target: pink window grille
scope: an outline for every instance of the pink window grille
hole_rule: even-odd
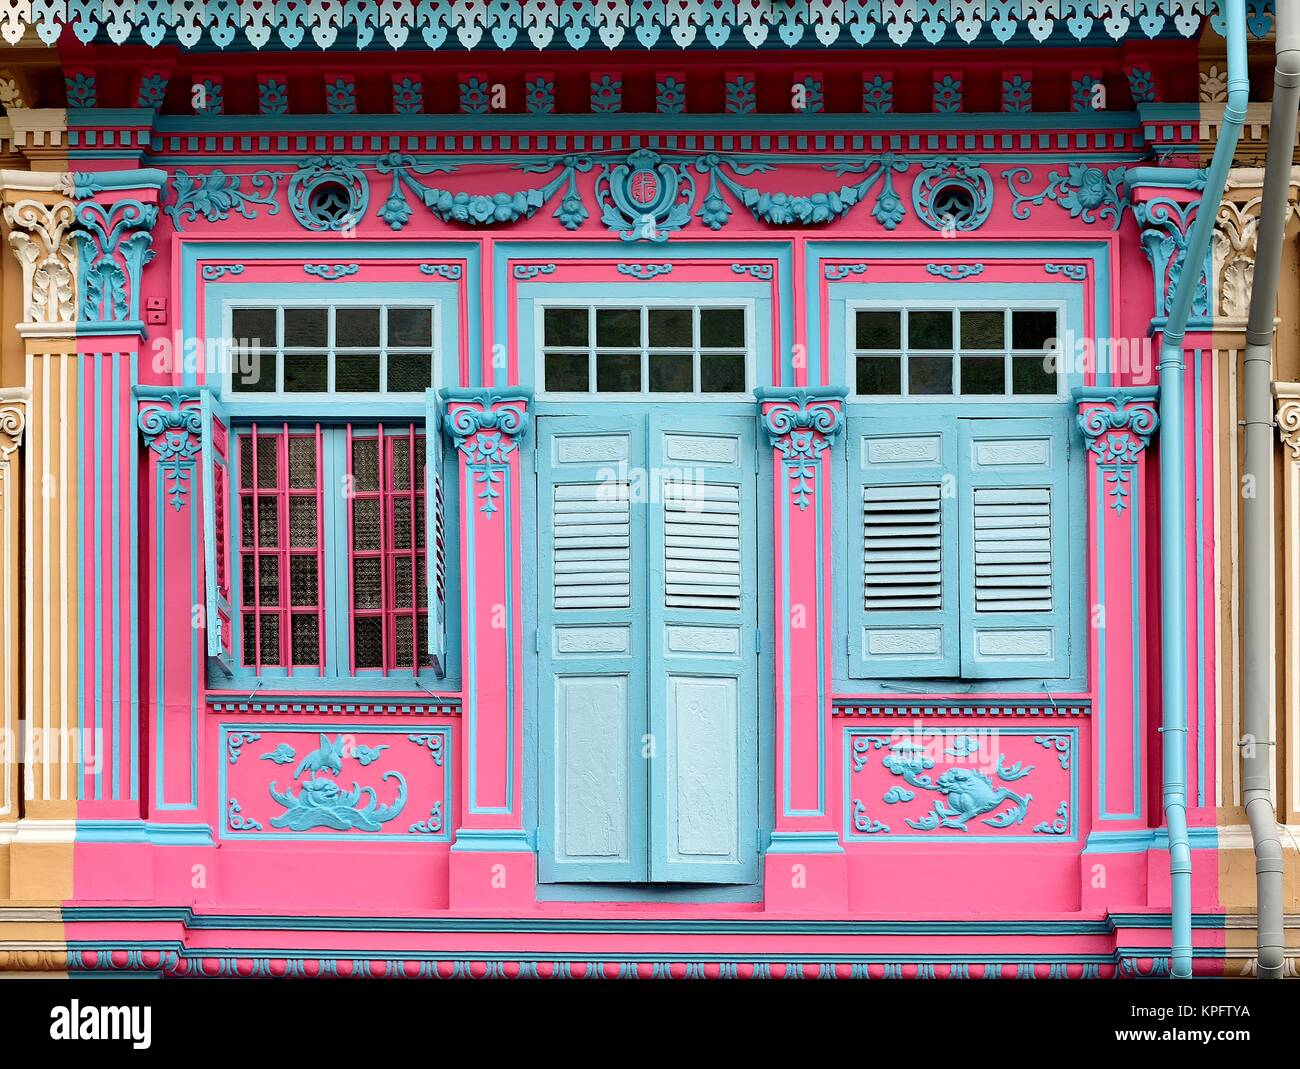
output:
[[[347,445],[349,484],[348,506],[349,600],[351,608],[350,654],[352,671],[378,669],[385,673],[392,670],[414,670],[431,663],[423,637],[428,628],[425,534],[425,440],[414,424],[397,431],[380,426],[374,433],[360,433],[349,427]]]
[[[253,424],[249,433],[239,435],[243,663],[256,669],[313,666],[324,673],[324,577],[323,559],[322,438],[319,423],[311,433],[292,432],[287,424],[273,428]]]

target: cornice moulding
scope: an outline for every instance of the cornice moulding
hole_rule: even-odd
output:
[[[72,175],[67,172],[46,172],[11,169],[0,169],[0,192],[10,191],[21,192],[48,192],[71,196],[73,188]]]

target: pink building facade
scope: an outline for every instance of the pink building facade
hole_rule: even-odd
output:
[[[77,388],[80,449],[78,719],[95,752],[78,773],[72,894],[62,907],[71,969],[177,975],[1097,977],[1167,974],[1170,960],[1170,859],[1161,801],[1161,527],[1182,530],[1193,972],[1221,973],[1224,936],[1218,886],[1210,337],[1203,299],[1185,338],[1185,409],[1172,421],[1156,389],[1155,349],[1201,186],[1194,58],[1204,16],[1113,26],[991,14],[967,36],[958,17],[817,16],[819,3],[749,16],[648,14],[621,25],[578,6],[559,22],[426,19],[390,50],[397,24],[358,21],[322,52],[312,21],[252,52],[257,25],[216,21],[114,45],[107,30],[63,41],[78,256]],[[1157,477],[1169,425],[1184,435],[1186,509],[1161,516]]]

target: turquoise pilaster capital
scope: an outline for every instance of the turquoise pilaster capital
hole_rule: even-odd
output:
[[[783,450],[796,447],[795,438],[806,442],[815,435],[827,446],[832,445],[843,430],[843,416],[842,405],[848,390],[842,386],[817,387],[759,387],[754,391],[759,405],[760,424],[772,447]]]
[[[500,387],[448,387],[438,391],[446,412],[443,427],[459,451],[475,453],[478,460],[491,460],[483,452],[509,452],[518,446],[526,435],[529,423],[529,409],[532,403],[532,392],[519,386]]]
[[[177,511],[184,509],[194,469],[202,448],[202,424],[201,387],[153,387],[137,386],[134,391],[138,403],[137,424],[145,446],[156,454],[167,484],[168,503]]]

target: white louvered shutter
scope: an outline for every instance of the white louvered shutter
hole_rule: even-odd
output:
[[[629,487],[625,480],[602,483],[574,483],[553,485],[553,561],[554,583],[553,604],[555,609],[626,608],[631,604],[631,545]]]
[[[958,592],[956,577],[955,421],[948,417],[919,414],[912,418],[850,417],[845,458],[848,464],[849,586],[848,637],[850,676],[879,679],[957,676],[958,672],[957,620]]]
[[[1061,678],[1069,675],[1069,617],[1068,428],[1064,419],[963,419],[960,436],[963,545],[962,573],[962,676],[973,678]]]
[[[682,481],[667,481],[664,486],[664,575],[665,605],[671,608],[738,609],[741,597],[741,505],[739,487]]]

